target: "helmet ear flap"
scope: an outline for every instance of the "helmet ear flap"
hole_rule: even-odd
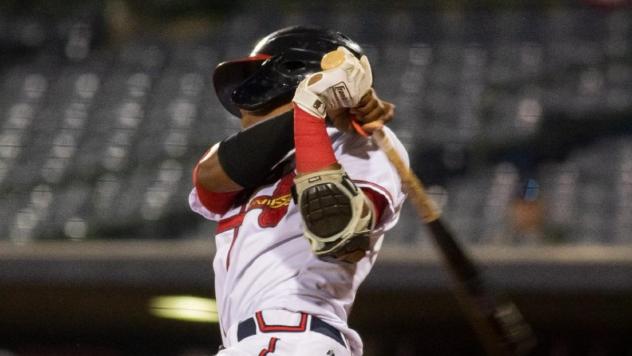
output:
[[[258,59],[247,59],[220,63],[216,68],[213,75],[213,82],[217,96],[223,106],[230,112],[237,117],[241,116],[239,108],[232,99],[233,92],[243,83],[244,79],[254,75],[260,68],[265,59],[260,58]]]

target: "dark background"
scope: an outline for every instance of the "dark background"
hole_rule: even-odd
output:
[[[239,121],[225,112],[214,96],[211,80],[213,68],[222,60],[244,57],[258,37],[286,25],[309,24],[339,29],[362,44],[372,64],[377,92],[397,105],[397,119],[390,125],[408,149],[412,166],[444,210],[446,220],[489,277],[491,285],[511,295],[540,338],[537,355],[632,355],[632,14],[629,1],[467,1],[352,1],[346,2],[113,0],[103,1],[2,1],[0,7],[0,355],[212,355],[220,343],[218,325],[162,319],[150,314],[149,299],[158,295],[193,295],[212,298],[213,225],[187,210],[191,168],[208,146],[238,129]],[[360,291],[349,323],[364,337],[367,355],[467,355],[483,353],[450,292],[444,270],[419,219],[407,205],[396,228],[389,233],[374,270]]]

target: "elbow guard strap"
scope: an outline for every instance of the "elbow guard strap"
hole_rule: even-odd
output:
[[[295,197],[304,221],[304,234],[309,241],[313,252],[319,257],[325,259],[337,260],[351,252],[359,250],[367,250],[369,246],[368,234],[373,227],[372,210],[364,208],[372,206],[364,194],[359,190],[342,169],[318,171],[295,178]]]

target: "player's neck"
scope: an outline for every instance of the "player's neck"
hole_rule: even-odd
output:
[[[268,113],[264,115],[256,115],[251,112],[246,111],[241,109],[242,118],[241,116],[241,125],[243,129],[247,128],[255,124],[280,115],[285,113],[291,110],[293,106],[291,102],[284,105],[278,107]]]

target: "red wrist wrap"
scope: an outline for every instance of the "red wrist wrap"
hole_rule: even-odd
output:
[[[294,137],[296,153],[296,168],[299,173],[310,173],[320,170],[337,162],[332,146],[331,141],[327,133],[325,120],[314,116],[302,110],[298,105],[294,104]]]

